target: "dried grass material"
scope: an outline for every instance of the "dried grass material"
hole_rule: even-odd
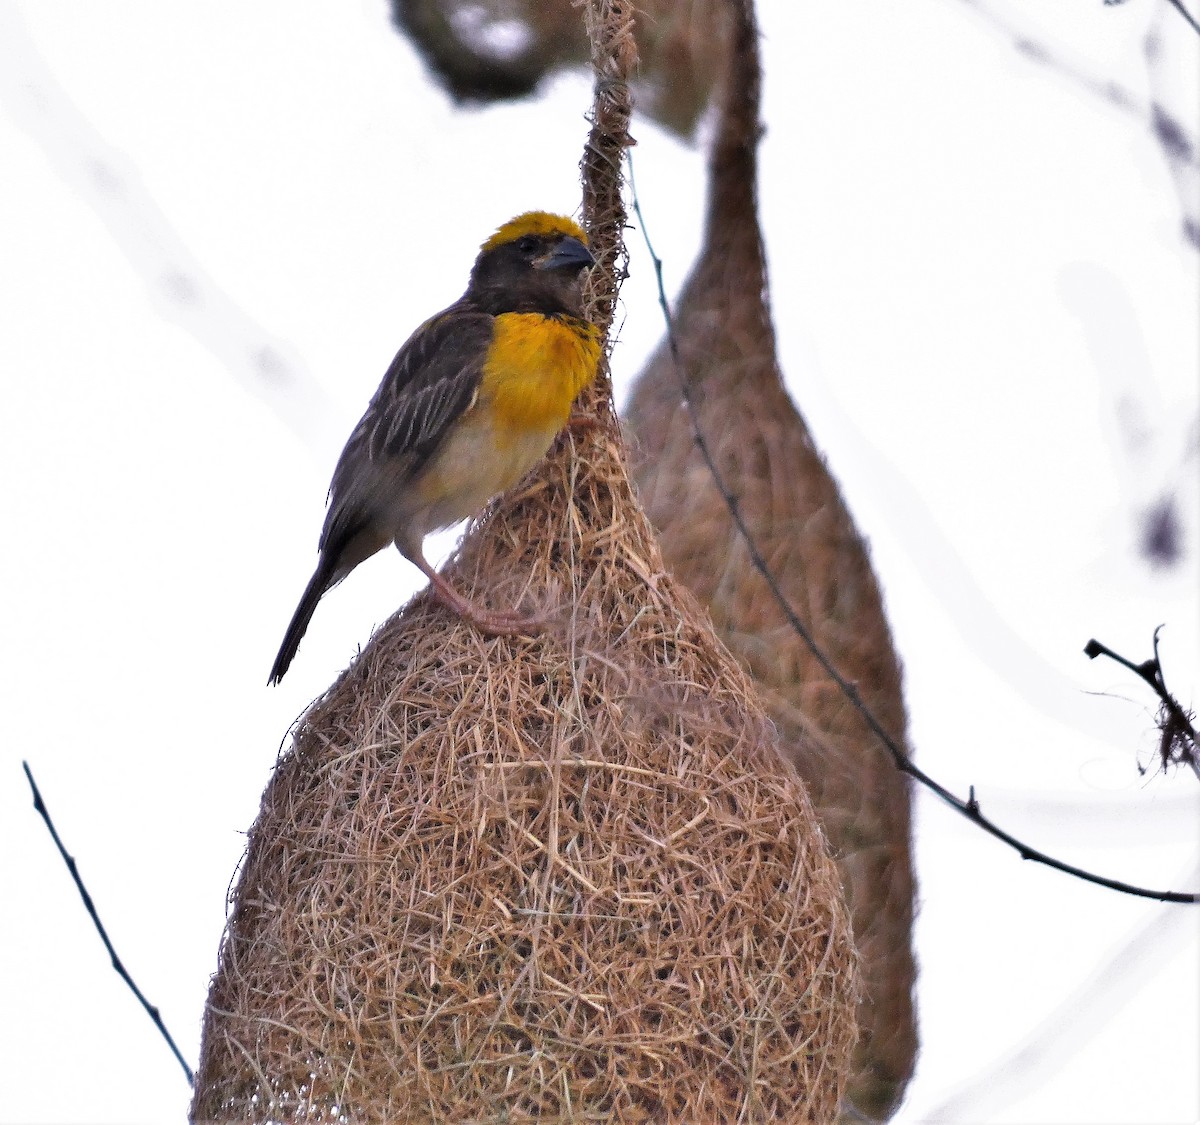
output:
[[[555,626],[538,638],[486,638],[422,594],[376,633],[357,660],[304,717],[271,780],[251,834],[208,1004],[193,1121],[499,1122],[826,1122],[836,1114],[855,1034],[856,960],[836,869],[799,780],[785,764],[747,678],[713,634],[695,600],[666,574],[651,528],[633,495],[605,381],[590,399],[597,424],[574,439],[566,435],[542,466],[470,530],[447,576],[493,605],[541,603],[555,614]],[[597,47],[597,102],[585,159],[585,221],[606,271],[592,298],[600,324],[611,314],[623,216],[617,175],[630,111],[622,75],[636,60],[623,5],[593,0],[588,24]]]
[[[849,1100],[861,1111],[882,1118],[894,1111],[912,1071],[918,1042],[912,992],[916,972],[911,940],[915,888],[910,847],[910,783],[791,628],[758,572],[697,449],[670,352],[664,341],[636,384],[626,416],[640,497],[659,533],[668,567],[709,609],[720,636],[752,675],[808,788],[840,863],[860,954],[866,990],[858,1013],[862,1034],[848,1086]],[[787,597],[837,668],[852,681],[886,730],[903,742],[906,726],[900,671],[867,550],[801,416],[788,398],[776,358],[755,192],[759,70],[752,8],[734,0],[740,14],[730,75],[712,155],[706,244],[675,312],[676,338],[710,448],[752,534]]]
[[[590,459],[556,458],[556,473],[498,511],[465,547],[455,578],[482,575],[498,597],[551,578],[581,594],[562,632],[535,640],[486,639],[422,597],[376,634],[361,657],[305,719],[278,767],[251,835],[210,1005],[194,1115],[219,1120],[327,1119],[334,1104],[347,1121],[829,1121],[836,1109],[854,1036],[851,938],[836,873],[801,787],[780,768],[774,742],[740,670],[714,641],[691,599],[667,577],[621,478]]]
[[[574,0],[392,0],[393,23],[415,44],[435,77],[458,102],[488,102],[529,96],[550,73],[587,63],[590,50]],[[714,73],[719,64],[721,49],[716,29],[724,0],[639,0],[634,6],[638,23],[640,66],[634,82],[640,110],[685,138],[691,135],[710,97]]]

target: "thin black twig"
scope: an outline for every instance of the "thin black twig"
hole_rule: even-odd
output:
[[[687,375],[679,353],[673,318],[665,292],[661,260],[654,251],[642,212],[634,178],[632,154],[627,152],[632,206],[655,269],[659,302],[665,320],[668,344],[697,447],[739,533],[746,544],[753,565],[763,578],[794,632],[798,635],[827,674],[837,685],[869,728],[888,750],[897,768],[912,777],[977,826],[1016,850],[1021,858],[1045,865],[1082,880],[1127,894],[1167,902],[1200,904],[1200,894],[1149,889],[1098,875],[1057,859],[1026,844],[1001,828],[983,814],[973,784],[969,789],[969,799],[964,801],[920,769],[883,727],[863,701],[855,685],[844,677],[820,648],[780,587],[742,517],[738,500],[725,483],[703,432]]]
[[[1158,723],[1160,734],[1160,757],[1164,768],[1171,763],[1186,763],[1200,778],[1200,761],[1197,754],[1198,736],[1193,722],[1194,716],[1179,703],[1167,688],[1159,654],[1159,634],[1163,626],[1159,625],[1153,633],[1153,657],[1137,665],[1093,638],[1085,645],[1084,652],[1090,659],[1105,656],[1127,668],[1150,686],[1160,700]]]
[[[1166,0],[1176,10],[1197,34],[1200,34],[1200,25],[1195,18],[1187,9],[1183,4],[1181,0]],[[1105,6],[1117,6],[1124,3],[1126,0],[1104,0]]]
[[[1168,0],[1169,4],[1176,9],[1189,25],[1195,33],[1200,34],[1200,23],[1184,6],[1181,0]]]
[[[75,860],[66,850],[58,834],[27,762],[22,761],[22,766],[32,791],[34,807],[44,821],[73,879],[87,911],[110,957],[113,968],[132,991],[164,1038],[183,1070],[189,1084],[193,1084],[194,1078],[193,1073],[163,1022],[158,1008],[151,1004],[135,983],[118,956],[99,917],[91,897],[79,874]]]

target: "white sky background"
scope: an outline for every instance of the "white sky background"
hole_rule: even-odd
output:
[[[32,809],[19,762],[28,759],[120,954],[194,1064],[209,973],[214,971],[227,889],[287,726],[414,589],[420,576],[393,552],[375,558],[325,599],[282,687],[264,687],[272,656],[312,566],[332,462],[397,347],[418,322],[459,295],[477,245],[500,222],[528,207],[574,210],[589,82],[563,76],[531,103],[456,112],[387,21],[384,2],[199,4],[0,2],[0,420],[3,754],[0,770],[0,1082],[2,1122],[179,1121],[189,1093],[165,1045],[109,965],[60,860]],[[1026,56],[965,0],[799,4],[765,0],[762,203],[783,369],[873,548],[905,666],[914,740],[922,766],[1031,843],[1103,874],[1158,888],[1200,888],[1197,778],[1138,776],[1154,745],[1150,693],[1115,665],[1082,656],[1091,635],[1140,661],[1159,623],[1168,682],[1187,704],[1200,680],[1197,579],[1200,256],[1180,238],[1181,201],[1162,151],[1140,121]],[[1192,1122],[1200,1118],[1200,910],[1119,896],[1028,864],[930,799],[918,799],[922,1055],[901,1122]],[[1142,40],[1154,21],[1165,39],[1158,94],[1194,134],[1200,40],[1164,3],[997,3],[995,11],[1090,74],[1149,97]],[[704,154],[640,123],[637,186],[673,292],[698,249]],[[615,369],[620,392],[663,331],[645,251],[635,235]],[[1178,490],[1187,558],[1157,571],[1137,555],[1139,510],[1169,487]]]

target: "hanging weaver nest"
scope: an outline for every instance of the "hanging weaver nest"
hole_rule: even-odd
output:
[[[250,837],[207,1007],[192,1120],[276,1122],[829,1121],[836,1114],[855,1036],[856,962],[838,877],[802,786],[785,762],[747,678],[716,639],[693,598],[665,573],[655,538],[631,491],[605,376],[585,403],[596,423],[576,439],[566,435],[539,469],[471,528],[448,572],[457,586],[496,605],[542,604],[556,624],[538,638],[487,638],[421,594],[373,636],[359,658],[303,718],[266,791]],[[593,0],[588,13],[598,75],[594,124],[584,156],[584,217],[601,267],[590,310],[605,331],[611,321],[623,218],[618,173],[629,109],[623,76],[637,59],[621,5]]]
[[[460,102],[487,102],[528,96],[553,71],[588,64],[591,52],[575,0],[391,0],[393,23],[413,41],[437,80]],[[638,22],[639,66],[634,79],[640,110],[683,137],[690,136],[709,99],[713,74],[722,50],[716,22],[725,0],[638,0],[632,5]]]
[[[750,672],[806,785],[839,861],[861,960],[865,991],[858,1014],[861,1032],[848,1087],[848,1099],[860,1113],[885,1118],[896,1108],[913,1068],[917,1044],[912,992],[916,970],[911,946],[914,888],[910,849],[910,786],[887,752],[792,628],[757,570],[694,440],[679,381],[681,371],[689,381],[700,422],[725,482],[781,589],[822,648],[893,737],[903,743],[906,725],[899,668],[867,551],[830,473],[786,392],[776,358],[755,192],[760,74],[752,5],[737,0],[731,62],[710,165],[710,196],[704,249],[680,300],[674,320],[679,366],[664,341],[637,382],[626,414],[640,498],[659,533],[668,568],[707,605],[719,635]]]

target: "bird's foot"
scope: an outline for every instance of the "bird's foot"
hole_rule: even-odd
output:
[[[514,636],[535,636],[544,631],[547,623],[546,618],[539,616],[528,616],[515,613],[496,612],[485,610],[472,604],[470,611],[460,611],[460,615],[474,625],[482,632],[489,635]]]
[[[533,636],[543,631],[547,623],[545,617],[524,615],[513,612],[491,611],[479,606],[454,589],[441,575],[434,572],[430,576],[435,597],[444,605],[488,635],[522,636]]]

